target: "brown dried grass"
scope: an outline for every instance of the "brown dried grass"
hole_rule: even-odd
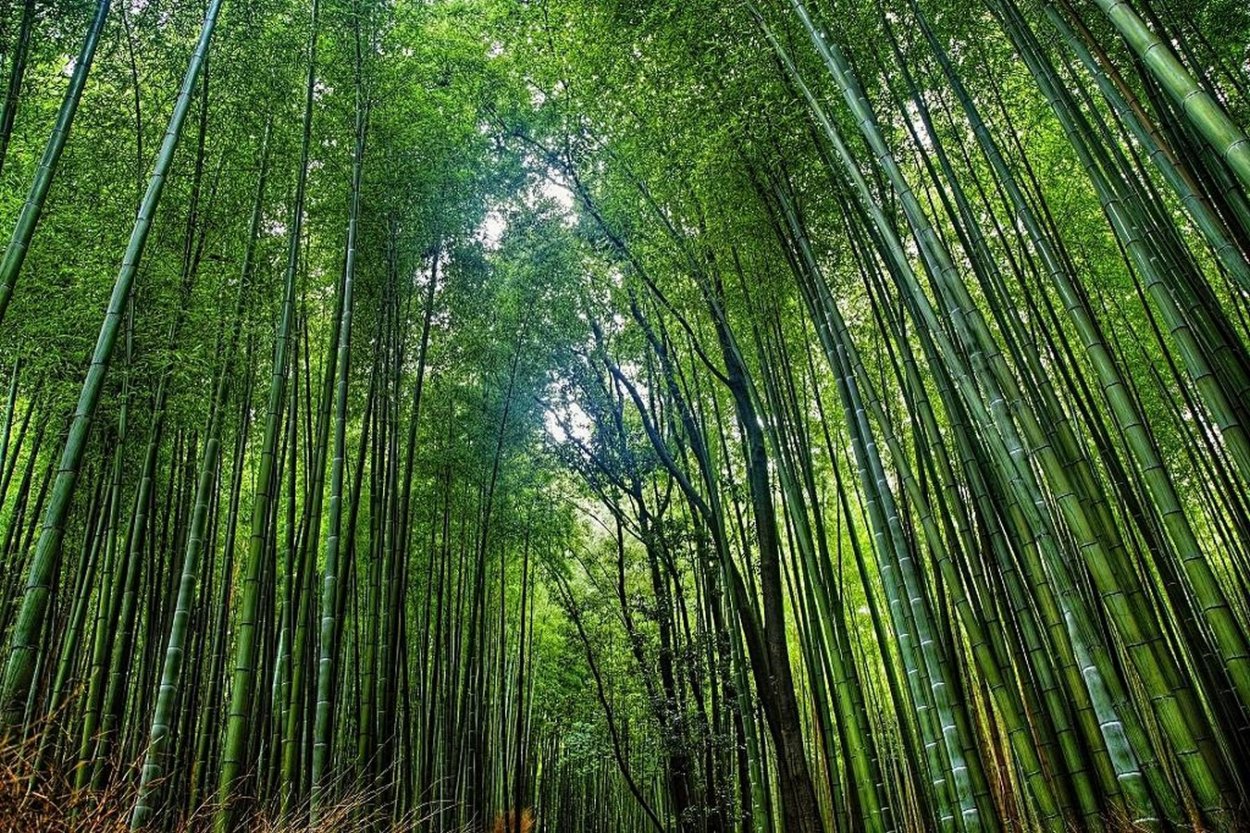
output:
[[[519,811],[510,810],[497,816],[492,827],[493,833],[532,833],[534,826],[534,817],[531,808],[525,808]]]
[[[112,784],[100,790],[76,790],[72,784],[72,774],[37,771],[34,764],[37,757],[40,739],[36,736],[16,745],[11,743],[0,746],[0,833],[128,833],[130,816],[134,801],[133,785]],[[278,820],[259,813],[253,813],[235,829],[249,833],[340,833],[359,829],[374,804],[366,794],[348,797],[323,812],[315,825]],[[211,806],[204,806],[176,828],[160,827],[170,833],[198,833],[209,828],[213,813]],[[510,811],[500,815],[489,829],[496,833],[517,833],[517,815]],[[429,809],[392,826],[392,833],[405,833],[417,829]],[[520,833],[534,833],[533,812],[527,808],[520,813]]]

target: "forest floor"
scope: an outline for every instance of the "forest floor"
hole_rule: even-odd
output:
[[[133,789],[109,787],[97,790],[79,790],[74,788],[70,777],[37,771],[33,764],[38,748],[37,742],[29,742],[18,748],[11,746],[0,752],[0,833],[128,833],[134,800]],[[327,810],[317,825],[283,823],[254,814],[244,829],[249,833],[334,833],[346,830],[358,819],[365,802],[349,800]],[[174,829],[170,833],[206,829],[211,809],[206,806],[202,811],[191,815],[187,822]],[[417,821],[395,825],[394,833],[415,829]]]

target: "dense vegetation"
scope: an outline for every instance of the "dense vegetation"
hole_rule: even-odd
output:
[[[262,829],[711,833],[1242,829],[1250,823],[1250,59],[1250,6],[1232,0],[124,0],[6,0],[0,4],[0,219],[9,237],[0,267],[0,829]]]

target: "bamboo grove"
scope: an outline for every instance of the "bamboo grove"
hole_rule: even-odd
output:
[[[0,264],[0,829],[775,833],[1245,830],[1250,819],[1250,9],[1229,0],[251,0],[11,0],[0,4],[0,219],[9,234]]]

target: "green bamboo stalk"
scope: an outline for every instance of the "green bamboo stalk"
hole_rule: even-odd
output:
[[[350,362],[353,295],[361,184],[367,113],[361,82],[359,21],[356,25],[356,136],[353,155],[350,206],[343,278],[342,305],[338,339],[333,449],[328,525],[323,566],[324,574],[321,604],[320,639],[316,693],[311,780],[312,790],[309,813],[310,824],[316,823],[325,803],[326,781],[332,741],[333,696],[336,680],[335,651],[338,639],[339,556],[346,444],[347,402]]]
[[[132,830],[142,830],[152,822],[157,810],[155,800],[165,767],[166,747],[169,741],[174,710],[180,696],[185,647],[195,587],[198,581],[200,554],[204,547],[210,504],[218,476],[222,412],[226,407],[234,355],[239,331],[237,326],[231,325],[229,342],[211,404],[207,433],[182,565],[176,604],[170,627],[161,680],[130,825]],[[233,322],[240,322],[259,234],[268,169],[268,149],[271,132],[270,122],[262,139],[260,168],[249,228],[248,244],[245,249]]]
[[[96,49],[108,15],[111,0],[100,0],[83,44],[76,58],[68,87],[57,113],[56,121],[38,165],[29,190],[0,264],[0,323],[2,323],[23,263],[31,243],[73,123],[94,58]]]
[[[54,573],[59,565],[65,524],[94,415],[132,285],[143,254],[197,80],[202,69],[222,0],[210,0],[196,45],[178,95],[110,300],[71,424],[34,558],[31,564],[19,616],[11,638],[11,649],[0,694],[0,721],[9,732],[20,722],[22,705],[30,691]]]
[[[214,833],[227,833],[233,826],[235,791],[242,776],[250,737],[250,714],[256,679],[260,637],[258,631],[261,597],[262,559],[266,552],[275,493],[274,485],[275,457],[287,376],[289,342],[294,310],[294,289],[300,258],[316,78],[316,55],[319,0],[313,0],[308,49],[308,71],[303,111],[301,153],[290,225],[282,304],[274,349],[259,470],[257,476],[248,548],[244,567],[244,587],[238,615],[233,681],[218,783],[217,805],[213,822]]]
[[[1155,78],[1180,106],[1182,111],[1194,127],[1228,165],[1244,187],[1250,189],[1250,141],[1214,98],[1202,88],[1159,35],[1150,29],[1127,0],[1094,0],[1099,7]]]

